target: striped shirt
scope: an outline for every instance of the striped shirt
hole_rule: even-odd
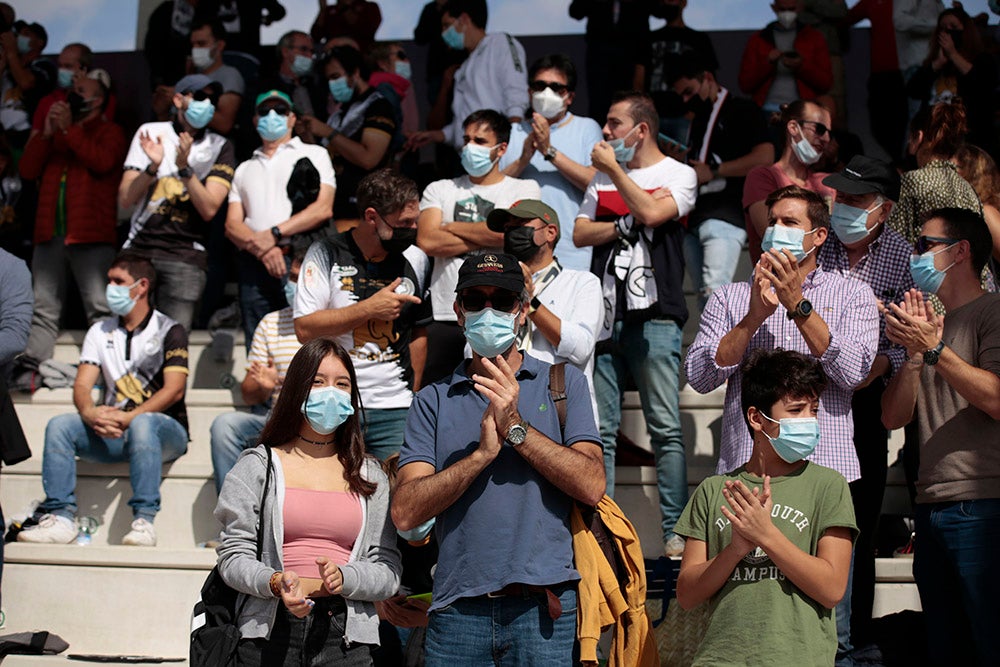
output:
[[[851,403],[854,388],[866,378],[870,370],[878,345],[878,311],[871,289],[859,280],[844,277],[817,268],[806,276],[802,288],[803,296],[811,302],[815,312],[827,324],[830,334],[829,347],[819,359],[830,381],[820,400],[818,417],[821,435],[820,443],[809,461],[837,470],[850,482],[860,477],[859,462],[854,448]],[[722,436],[717,472],[721,474],[732,471],[749,460],[752,448],[752,440],[742,414],[739,364],[722,367],[714,361],[721,339],[748,313],[751,286],[747,281],[723,286],[712,294],[701,317],[698,333],[685,358],[686,379],[695,391],[705,394],[728,381],[723,417]],[[781,348],[809,354],[809,349],[795,322],[787,318],[787,312],[781,305],[751,337],[744,358],[756,348]]]
[[[846,247],[837,240],[835,233],[819,248],[817,260],[823,270],[859,280],[869,285],[876,299],[886,304],[902,302],[904,293],[915,286],[909,267],[913,247],[896,231],[887,227],[869,244],[867,252],[854,267],[850,267]],[[905,349],[890,342],[885,335],[885,319],[880,315],[878,354],[887,356],[891,365],[891,378],[906,359]]]
[[[272,393],[271,404],[276,400],[292,358],[301,346],[295,333],[292,307],[287,307],[280,310],[270,312],[263,317],[255,329],[250,350],[247,357],[248,367],[256,360],[266,366],[269,358],[273,360],[278,373],[278,381]]]

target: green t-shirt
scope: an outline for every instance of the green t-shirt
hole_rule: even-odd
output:
[[[695,665],[833,665],[837,645],[835,616],[801,591],[786,578],[760,547],[740,561],[727,582],[710,601],[711,617],[695,660]],[[857,531],[849,487],[843,476],[834,470],[807,462],[802,468],[786,476],[771,478],[772,521],[789,540],[805,552],[815,556],[819,539],[830,527],[849,527],[855,536]],[[709,477],[700,484],[688,503],[674,529],[677,534],[706,542],[709,560],[719,554],[731,540],[731,525],[720,510],[728,504],[722,494],[725,481],[739,479],[751,489],[763,486],[763,480],[740,468],[727,474]]]

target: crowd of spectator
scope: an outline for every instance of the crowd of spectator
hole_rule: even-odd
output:
[[[238,620],[246,664],[284,663],[397,664],[407,643],[422,647],[429,665],[487,663],[502,653],[517,664],[569,664],[577,634],[575,609],[599,604],[578,580],[594,574],[573,560],[572,512],[613,497],[625,391],[637,389],[655,467],[664,556],[682,559],[676,595],[685,608],[710,601],[712,614],[698,657],[705,664],[748,661],[742,652],[763,644],[775,662],[852,665],[856,647],[871,642],[877,533],[886,483],[889,429],[907,428],[906,462],[917,524],[912,550],[932,664],[996,664],[997,574],[1000,497],[1000,368],[1000,230],[997,48],[982,19],[935,0],[773,0],[774,21],[750,35],[740,62],[721,64],[709,36],[684,24],[687,0],[572,1],[569,16],[587,20],[585,68],[556,52],[527,62],[523,45],[507,32],[491,32],[486,0],[433,0],[425,6],[414,36],[428,51],[421,85],[402,44],[374,39],[382,18],[377,2],[321,0],[314,23],[286,32],[263,59],[258,28],[285,16],[280,2],[167,0],[149,18],[151,107],[130,141],[120,121],[114,83],[84,43],[67,44],[54,62],[44,57],[48,33],[0,2],[0,353],[5,384],[20,392],[71,384],[76,412],[51,419],[45,430],[42,469],[45,499],[16,535],[22,542],[69,543],[77,538],[76,459],[129,463],[134,521],[122,544],[155,547],[161,465],[187,452],[188,335],[194,327],[227,319],[244,330],[248,364],[240,389],[245,409],[218,415],[210,444],[221,529],[220,575],[249,601]],[[680,406],[682,369],[695,393],[726,387],[716,470],[690,498]],[[867,106],[875,155],[866,155],[847,118],[847,28],[866,18],[872,24]],[[64,312],[79,302],[88,326],[75,376],[52,359]],[[580,79],[586,79],[588,116],[572,113]],[[739,92],[719,83],[722,66],[738,68]],[[685,354],[682,330],[692,314],[701,320]],[[4,435],[4,462],[24,456]],[[737,273],[746,247],[753,273]],[[226,307],[225,284],[236,285],[237,299]]]

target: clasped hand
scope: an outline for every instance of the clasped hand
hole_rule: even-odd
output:
[[[722,492],[729,506],[720,507],[723,515],[732,523],[732,544],[739,552],[744,555],[762,544],[774,528],[771,518],[772,500],[770,482],[770,476],[765,475],[762,489],[755,487],[752,491],[740,480],[726,482]]]
[[[500,444],[505,438],[510,428],[522,421],[518,410],[519,388],[514,372],[503,356],[497,356],[494,361],[484,357],[481,362],[488,375],[474,374],[472,378],[478,391],[490,401],[483,417],[480,448],[495,457],[499,450]]]

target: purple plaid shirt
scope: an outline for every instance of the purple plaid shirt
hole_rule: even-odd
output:
[[[823,270],[860,280],[870,286],[876,298],[886,304],[903,302],[903,293],[916,286],[908,267],[913,248],[899,233],[885,226],[880,236],[869,245],[867,254],[851,269],[846,248],[837,239],[835,233],[819,248],[817,260]],[[891,364],[891,378],[906,359],[905,349],[890,342],[885,336],[885,318],[880,315],[878,354],[887,356]]]
[[[821,440],[809,461],[837,470],[850,482],[860,477],[859,463],[854,446],[851,401],[854,388],[868,376],[878,346],[878,311],[872,291],[865,283],[817,268],[806,276],[802,288],[804,297],[812,303],[815,313],[823,319],[830,331],[830,345],[819,359],[831,382],[821,397],[818,416]],[[716,364],[715,359],[720,341],[748,313],[751,288],[747,281],[725,285],[712,293],[701,318],[698,333],[684,360],[687,379],[692,388],[700,393],[707,393],[729,380],[725,399],[718,473],[729,472],[748,461],[752,450],[752,440],[741,410],[741,375],[737,372],[740,364],[723,367]],[[756,348],[781,348],[809,354],[809,349],[795,322],[788,319],[786,310],[780,305],[749,340],[747,353]]]

